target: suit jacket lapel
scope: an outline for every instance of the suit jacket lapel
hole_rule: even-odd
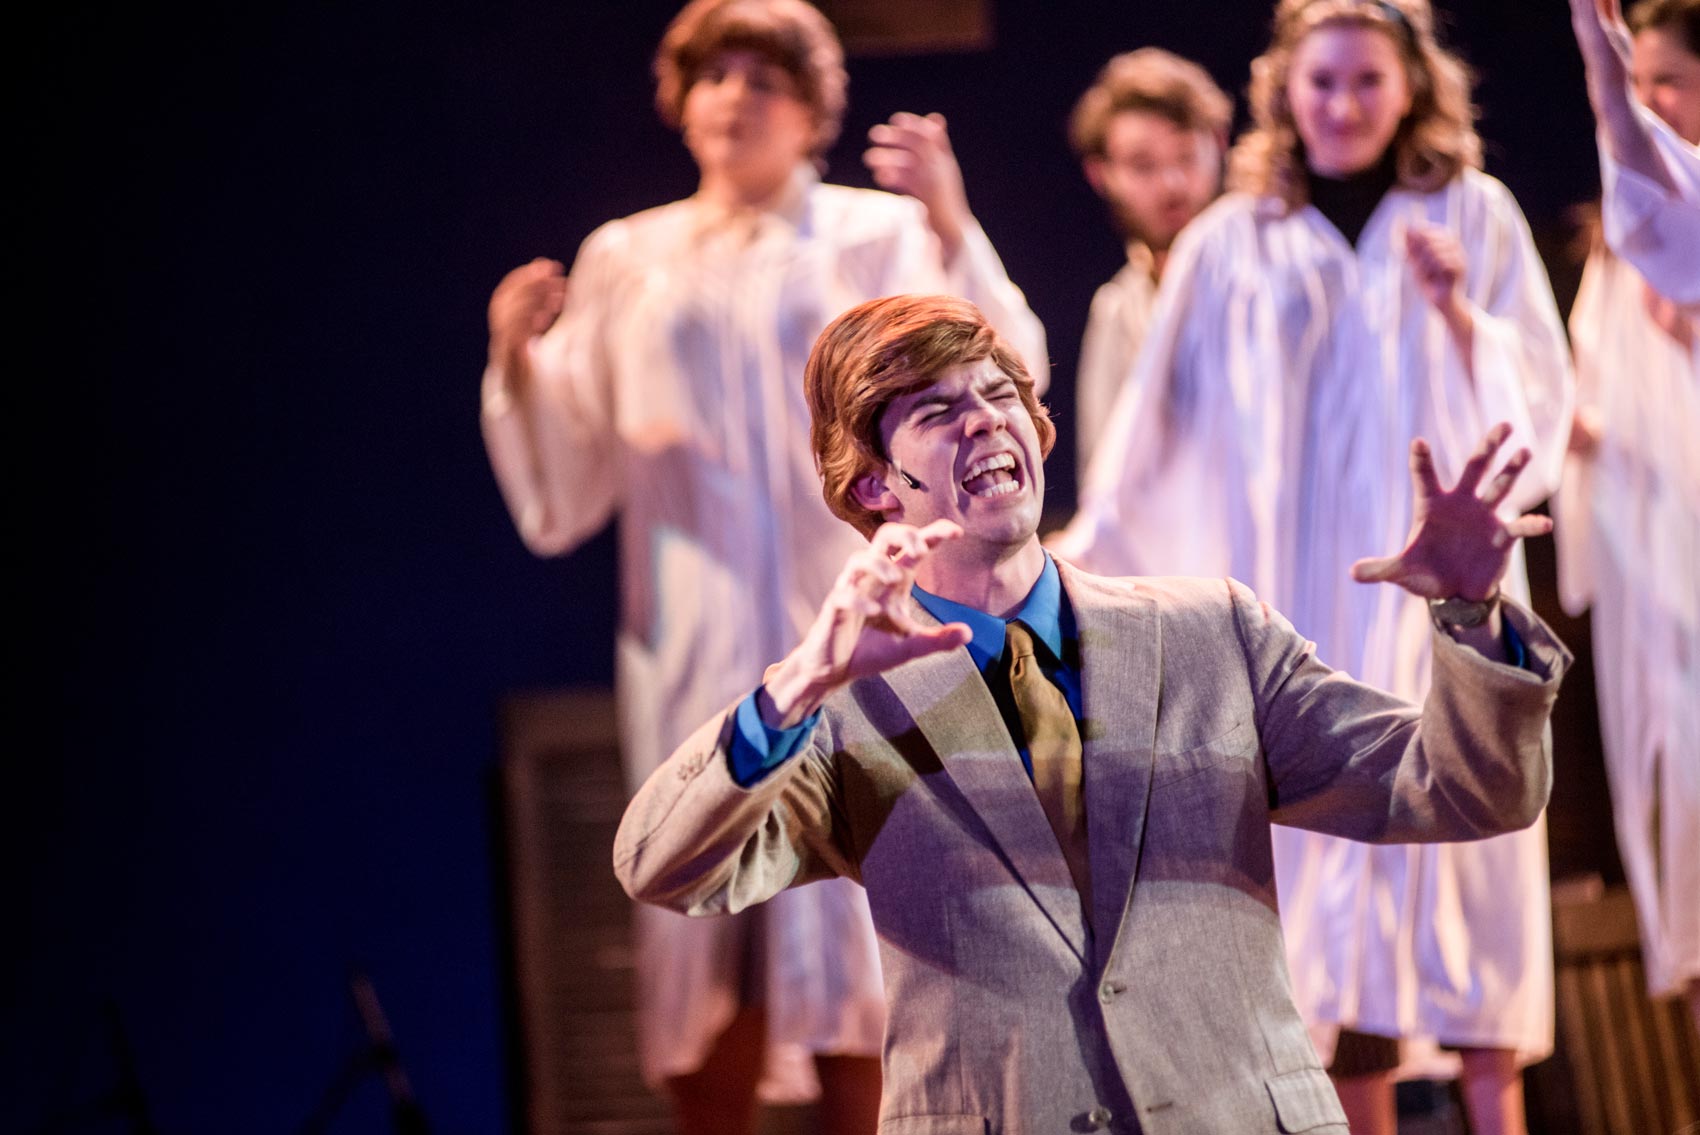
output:
[[[1155,601],[1124,584],[1108,586],[1058,560],[1064,590],[1072,606],[1078,630],[1081,660],[1083,768],[1092,877],[1096,963],[1101,971],[1113,951],[1137,872],[1153,770],[1158,701],[1161,687],[1159,623]]]
[[[1086,922],[1064,858],[990,692],[965,647],[913,661],[884,675],[887,685],[908,710],[909,715],[971,807],[977,813],[1018,878],[1078,956],[1088,961]],[[917,604],[911,603],[911,615],[925,625],[938,626],[937,620]]]

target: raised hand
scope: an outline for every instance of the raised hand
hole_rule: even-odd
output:
[[[546,331],[563,309],[567,293],[567,282],[561,262],[546,258],[537,258],[507,273],[493,292],[488,311],[492,356],[498,356],[513,351],[533,337]]]
[[[1644,123],[1638,117],[1628,84],[1632,68],[1632,37],[1622,18],[1620,0],[1570,0],[1573,28],[1584,63],[1587,91],[1608,153],[1624,167],[1650,179],[1668,193],[1677,193],[1677,184]]]
[[[1552,522],[1548,517],[1528,514],[1505,522],[1496,513],[1532,456],[1527,448],[1519,449],[1482,489],[1483,478],[1512,430],[1505,422],[1493,427],[1466,463],[1455,486],[1449,490],[1440,485],[1427,442],[1419,437],[1410,444],[1410,463],[1413,485],[1413,527],[1406,547],[1397,555],[1359,560],[1351,568],[1352,577],[1359,582],[1390,582],[1424,598],[1485,600],[1496,594],[1516,540],[1551,532]]]
[[[1631,37],[1622,15],[1620,0],[1570,0],[1572,24],[1590,79],[1622,83],[1627,77],[1631,60]]]
[[[1467,264],[1464,250],[1457,237],[1444,227],[1428,224],[1414,224],[1405,229],[1404,239],[1406,259],[1419,286],[1428,302],[1449,319],[1463,305],[1463,285]]]
[[[1684,308],[1660,294],[1650,283],[1643,281],[1643,305],[1651,321],[1683,350],[1687,351],[1692,346],[1696,332],[1695,321]]]
[[[959,623],[927,628],[909,616],[908,603],[916,567],[942,542],[960,537],[963,530],[949,520],[937,520],[922,528],[888,523],[876,531],[867,548],[855,552],[847,561],[819,614],[799,645],[787,657],[768,671],[757,706],[771,727],[788,727],[802,721],[834,690],[860,677],[883,672],[916,658],[965,645],[971,636],[967,626]]]
[[[970,218],[961,170],[951,146],[944,116],[934,113],[922,116],[900,111],[884,124],[876,125],[869,131],[870,148],[864,152],[864,161],[880,188],[914,197],[926,207],[929,224],[939,238],[948,262],[960,246],[963,232]]]
[[[1592,405],[1578,404],[1573,412],[1571,429],[1567,442],[1567,451],[1581,458],[1591,458],[1596,455],[1604,436],[1604,420],[1599,408]]]

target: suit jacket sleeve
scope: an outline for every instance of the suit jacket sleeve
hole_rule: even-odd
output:
[[[838,875],[857,878],[834,772],[831,714],[825,714],[804,749],[749,789],[738,785],[729,772],[728,752],[735,727],[735,705],[701,726],[649,777],[627,808],[615,839],[613,869],[631,897],[694,915],[736,912],[768,899],[784,888]]]
[[[1546,625],[1524,608],[1505,600],[1504,613],[1527,647],[1527,670],[1492,662],[1438,631],[1434,632],[1432,687],[1421,709],[1326,666],[1284,617],[1235,584],[1235,612],[1251,669],[1274,822],[1373,843],[1455,841],[1488,837],[1532,825],[1547,802],[1551,778],[1549,714],[1570,655]]]

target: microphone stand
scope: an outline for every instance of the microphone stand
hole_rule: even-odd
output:
[[[369,1042],[367,1047],[350,1058],[327,1088],[316,1108],[299,1130],[299,1135],[322,1135],[360,1082],[373,1071],[381,1075],[391,1100],[391,1113],[396,1135],[429,1135],[429,1128],[422,1110],[413,1095],[411,1084],[399,1059],[389,1025],[370,979],[363,972],[355,971],[350,975],[350,992]]]

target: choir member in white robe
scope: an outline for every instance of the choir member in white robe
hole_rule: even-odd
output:
[[[1574,0],[1573,9],[1600,128],[1603,237],[1588,259],[1570,322],[1579,386],[1579,407],[1564,487],[1556,502],[1561,598],[1573,614],[1591,606],[1597,693],[1618,844],[1638,915],[1649,992],[1655,996],[1685,996],[1700,1025],[1700,584],[1700,351],[1700,17],[1700,0],[1658,0],[1634,8],[1632,40],[1613,6],[1600,11],[1591,0]],[[1676,233],[1686,215],[1692,233],[1685,244]],[[1626,40],[1632,45],[1626,61],[1613,48]]]
[[[658,107],[682,133],[702,176],[695,196],[601,226],[584,241],[567,279],[556,262],[537,260],[510,273],[491,299],[491,356],[483,387],[485,441],[503,496],[528,547],[542,555],[565,554],[618,514],[622,587],[616,666],[624,761],[634,788],[710,712],[760,681],[765,662],[795,645],[859,536],[825,508],[814,469],[800,374],[815,335],[846,306],[890,293],[950,291],[977,302],[1041,377],[1047,374],[1043,332],[969,211],[942,120],[902,114],[874,130],[867,158],[878,183],[911,196],[821,184],[813,163],[837,135],[846,76],[836,35],[821,14],[799,0],[697,0],[673,20],[657,57]],[[821,1089],[823,1131],[873,1131],[884,1008],[875,941],[861,888],[839,881],[796,890],[756,917],[696,921],[646,906],[637,921],[641,1060],[647,1079],[668,1088],[682,1132],[746,1128],[766,1042],[765,1099],[796,1099]]]
[[[1700,305],[1700,271],[1695,268],[1694,248],[1700,247],[1700,160],[1692,140],[1700,131],[1693,48],[1696,16],[1688,0],[1646,0],[1636,11],[1633,41],[1621,17],[1618,0],[1571,0],[1572,18],[1584,60],[1588,93],[1598,121],[1603,187],[1608,205],[1603,217],[1606,245],[1633,265],[1661,296],[1688,310]],[[1629,91],[1633,67],[1635,94]]]
[[[1521,212],[1505,187],[1481,172],[1463,67],[1436,45],[1425,0],[1282,0],[1272,48],[1254,64],[1251,98],[1256,127],[1236,146],[1229,193],[1186,228],[1170,259],[1142,354],[1114,409],[1084,483],[1081,510],[1056,547],[1099,573],[1233,574],[1288,613],[1329,664],[1403,696],[1421,699],[1429,682],[1428,610],[1412,597],[1351,584],[1350,565],[1408,530],[1405,447],[1418,434],[1433,440],[1438,468],[1455,477],[1476,437],[1503,420],[1535,458],[1506,507],[1525,510],[1556,487],[1571,413],[1571,366],[1553,296]],[[1462,1049],[1465,1098],[1475,1132],[1524,1130],[1519,1065],[1551,1052],[1553,1005],[1545,825],[1464,846],[1375,847],[1277,828],[1275,852],[1294,995],[1328,1059],[1336,1026],[1375,1036],[1436,1040]],[[1363,1068],[1341,1050],[1333,1070],[1355,1132],[1391,1132],[1396,1122],[1387,1061]],[[1503,586],[1526,599],[1521,557]]]
[[[1070,120],[1070,139],[1090,186],[1103,198],[1126,247],[1128,263],[1094,293],[1076,371],[1075,414],[1077,468],[1084,471],[1116,396],[1129,373],[1141,343],[1169,251],[1182,228],[1220,192],[1223,161],[1232,115],[1232,103],[1200,65],[1153,46],[1113,56],[1077,103]]]

